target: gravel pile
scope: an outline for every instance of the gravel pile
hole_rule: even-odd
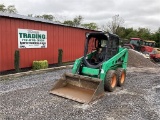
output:
[[[150,61],[150,59],[145,58],[143,55],[134,50],[130,49],[129,48],[128,54],[129,52],[128,61],[128,66],[131,67],[156,67],[158,66],[154,63]]]
[[[125,85],[122,87],[117,87],[114,92],[106,92],[104,97],[90,104],[81,104],[74,101],[53,95],[49,94],[51,88],[56,79],[59,79],[61,75],[65,72],[70,72],[71,69],[58,70],[53,72],[48,72],[44,74],[34,75],[17,78],[11,81],[0,81],[0,120],[160,120],[160,74],[159,76],[160,69],[156,68],[147,69],[137,68],[128,68],[127,76]]]

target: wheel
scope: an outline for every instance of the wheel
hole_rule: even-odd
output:
[[[159,62],[159,59],[155,58],[154,59],[155,62]]]
[[[117,85],[121,87],[122,86],[124,85],[126,76],[126,70],[122,69],[123,68],[119,68],[116,70],[117,80]]]
[[[105,91],[109,91],[110,92],[114,91],[117,85],[117,79],[115,70],[109,70],[106,75],[106,77],[104,83],[104,87]]]

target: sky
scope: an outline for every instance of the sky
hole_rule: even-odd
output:
[[[25,15],[31,14],[36,15],[51,14],[61,21],[67,20],[71,20],[77,16],[81,15],[84,19],[83,19],[82,23],[88,23],[95,22],[100,27],[101,27],[111,21],[113,16],[118,15],[122,18],[123,18],[124,22],[122,26],[128,28],[132,27],[135,29],[139,28],[139,27],[143,28],[147,28],[151,30],[151,32],[153,32],[157,31],[160,26],[160,0],[0,0],[0,4],[4,4],[6,6],[10,5],[14,5],[18,12],[18,14]]]

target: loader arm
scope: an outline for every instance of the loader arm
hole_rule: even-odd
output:
[[[72,70],[72,73],[75,74],[80,74],[78,73],[80,68],[82,64],[82,61],[84,57],[82,57],[80,58],[75,60]],[[85,57],[90,58],[91,58],[95,52],[95,51],[91,53],[90,53]]]
[[[72,70],[73,75],[74,74],[78,73],[78,72],[80,68],[83,57],[80,58],[75,60]]]
[[[128,55],[128,50],[125,48],[119,48],[119,53],[114,56],[107,61],[102,64],[102,67],[100,75],[100,79],[104,81],[104,80],[106,76],[107,71],[111,69],[115,70],[115,69],[120,67],[121,68],[125,69],[125,71],[127,67]]]

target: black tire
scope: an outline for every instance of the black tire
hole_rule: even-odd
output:
[[[110,92],[114,91],[117,85],[117,78],[115,70],[110,70],[106,73],[106,77],[104,83],[104,87],[105,91],[109,91]]]
[[[120,87],[124,85],[126,76],[126,70],[122,69],[124,68],[119,68],[116,70],[117,80],[117,85]]]
[[[155,58],[154,59],[155,62],[159,62],[159,59]]]

